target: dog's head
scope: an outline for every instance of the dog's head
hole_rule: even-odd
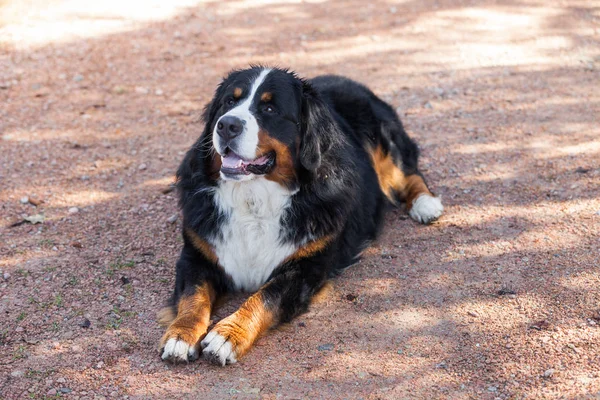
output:
[[[258,67],[231,72],[219,86],[204,115],[206,126],[203,134],[215,150],[212,154],[211,171],[217,179],[237,181],[251,180],[262,177],[292,188],[297,184],[299,173],[316,171],[321,163],[321,155],[329,145],[329,138],[336,126],[328,108],[309,84],[292,73],[282,69]]]

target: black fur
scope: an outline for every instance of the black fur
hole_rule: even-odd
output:
[[[260,124],[272,136],[287,146],[294,161],[295,179],[289,186],[296,191],[282,221],[281,242],[301,246],[309,239],[330,238],[326,247],[307,256],[286,262],[276,268],[262,289],[266,305],[276,314],[278,322],[287,322],[307,309],[312,297],[323,285],[328,278],[357,261],[360,253],[377,236],[386,207],[391,204],[380,188],[368,149],[380,146],[389,153],[406,174],[418,174],[417,163],[419,152],[417,146],[406,134],[394,110],[364,86],[348,79],[335,76],[322,76],[306,82],[287,70],[273,69],[264,84],[264,89],[276,93],[274,105],[278,111],[275,116],[263,114],[259,104],[255,111]],[[219,295],[234,290],[234,285],[220,266],[193,246],[186,230],[191,230],[206,240],[221,235],[220,227],[227,219],[216,206],[213,188],[219,184],[212,134],[217,119],[227,111],[233,89],[252,81],[261,71],[261,66],[233,72],[218,86],[213,99],[204,111],[205,127],[200,137],[187,153],[177,173],[180,204],[183,212],[184,246],[177,267],[176,283],[171,303],[174,307],[180,298],[205,281],[211,282]]]

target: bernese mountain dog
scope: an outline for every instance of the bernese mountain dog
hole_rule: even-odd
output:
[[[160,342],[161,358],[175,362],[195,360],[200,355],[218,365],[234,363],[246,354],[257,339],[269,329],[289,321],[307,310],[312,299],[329,279],[358,260],[362,252],[376,236],[382,225],[384,214],[389,205],[405,203],[409,216],[424,225],[440,217],[444,208],[439,199],[432,194],[418,168],[418,147],[407,135],[394,109],[361,84],[340,76],[322,76],[309,80],[300,79],[295,73],[283,69],[254,66],[248,69],[233,71],[219,84],[213,99],[206,107],[203,115],[205,126],[201,135],[185,156],[177,172],[177,183],[183,218],[183,248],[176,266],[175,289],[169,303],[159,314],[159,320],[167,329]],[[245,291],[250,295],[237,311],[210,327],[210,317],[218,298],[233,291]]]

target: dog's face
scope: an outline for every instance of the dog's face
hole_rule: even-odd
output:
[[[246,70],[233,72],[222,82],[211,105],[210,119],[207,123],[208,134],[211,134],[217,160],[216,166],[220,165],[220,178],[224,180],[244,181],[263,176],[269,179],[288,184],[295,180],[298,155],[301,139],[302,82],[292,74],[278,69],[253,68]]]

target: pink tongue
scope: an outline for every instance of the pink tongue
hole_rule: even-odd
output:
[[[243,163],[243,160],[238,156],[234,153],[230,151],[227,155],[227,156],[222,157],[222,166],[226,168],[231,168],[233,169],[241,167]]]
[[[236,154],[231,151],[229,151],[227,155],[222,157],[222,166],[226,168],[236,169],[244,166],[251,165],[262,165],[268,161],[268,156],[263,156],[255,160],[251,161],[247,161],[243,160]]]

